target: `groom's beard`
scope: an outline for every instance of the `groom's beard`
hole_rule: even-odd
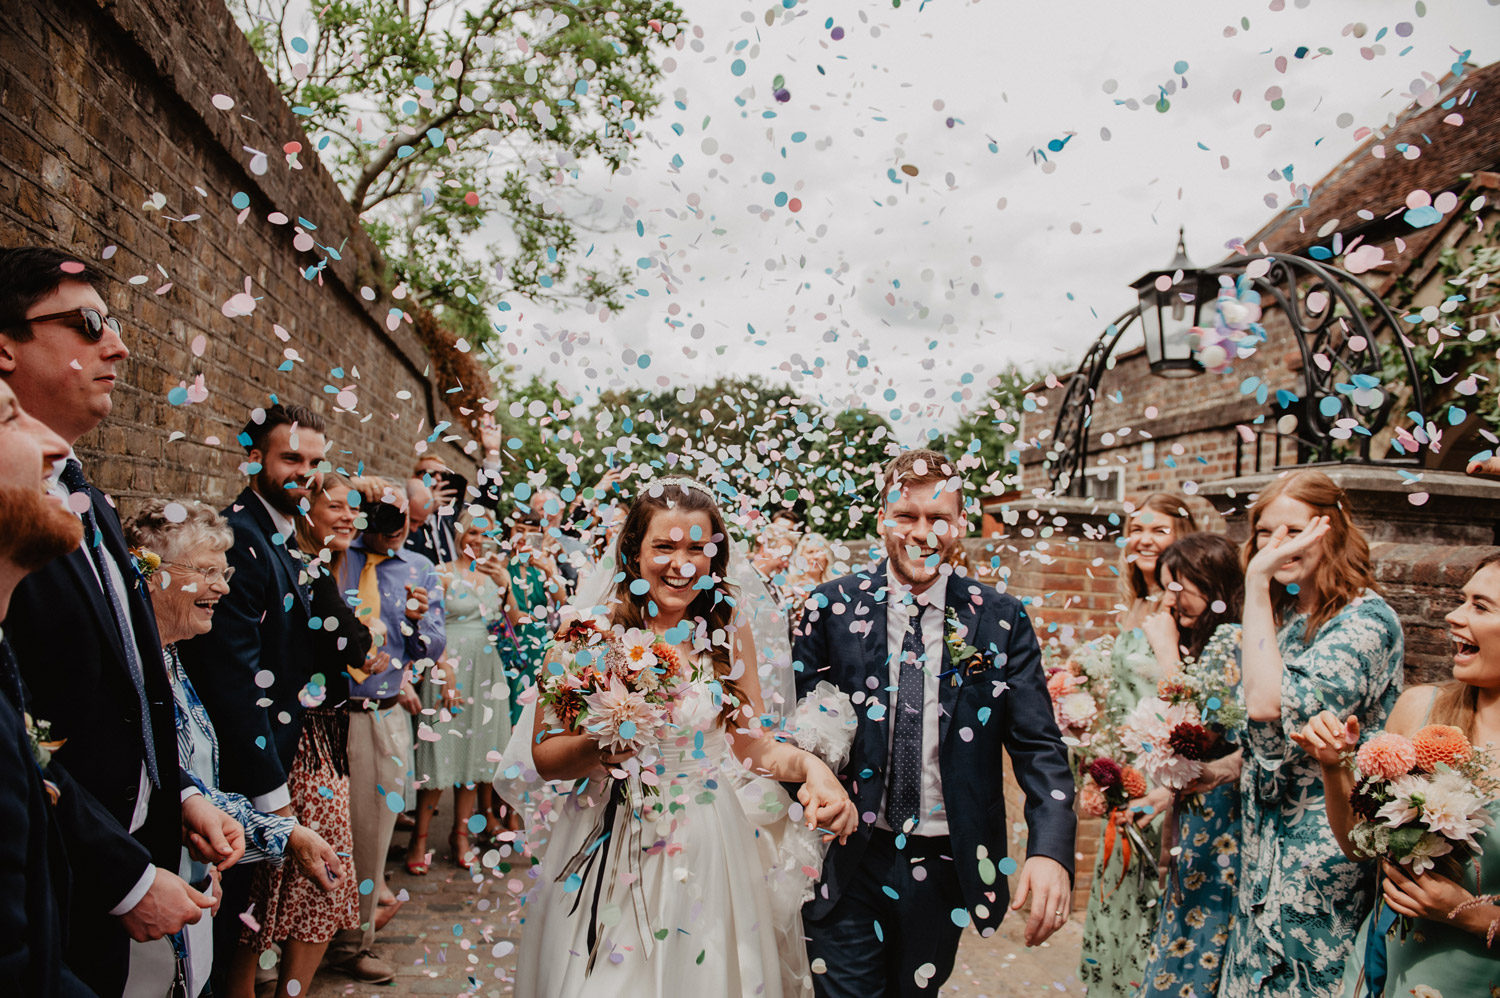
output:
[[[926,566],[926,561],[929,556],[921,556],[914,559],[908,554],[905,542],[898,542],[892,537],[888,535],[886,539],[886,550],[889,566],[889,573],[898,582],[909,589],[923,590],[938,577],[942,556],[946,553],[941,548],[937,552],[940,558],[939,563],[930,568]]]
[[[83,537],[83,527],[80,519],[49,494],[30,489],[0,485],[0,561],[12,564],[28,572],[33,571],[77,548]]]

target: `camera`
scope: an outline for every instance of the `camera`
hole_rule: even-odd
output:
[[[365,533],[384,536],[394,535],[404,530],[407,524],[407,515],[397,504],[378,500],[364,504],[361,508],[366,520]]]

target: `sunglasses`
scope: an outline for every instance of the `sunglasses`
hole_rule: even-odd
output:
[[[91,342],[97,342],[102,338],[104,329],[107,327],[118,336],[122,335],[122,324],[119,319],[113,316],[105,316],[91,307],[81,307],[75,309],[33,317],[20,320],[27,325],[48,322],[60,322],[75,330]]]

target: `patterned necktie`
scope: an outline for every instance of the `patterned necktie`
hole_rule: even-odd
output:
[[[68,458],[59,476],[59,481],[73,495],[83,495],[88,501],[87,505],[79,503],[83,508],[80,514],[84,529],[84,542],[98,574],[102,590],[110,609],[139,702],[146,768],[153,787],[161,786],[154,744],[150,707],[145,688],[144,674],[138,651],[127,625],[128,610],[114,584],[106,562],[109,556],[103,549],[102,535],[99,531],[92,507],[92,493],[77,459]]]
[[[921,623],[924,606],[915,606],[916,613],[908,618],[908,627],[902,644],[897,699],[893,728],[891,764],[886,811],[887,822],[893,830],[901,831],[908,820],[918,816],[922,773],[922,738],[925,677],[923,672],[924,644]]]

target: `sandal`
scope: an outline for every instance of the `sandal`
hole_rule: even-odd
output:
[[[413,835],[409,845],[404,864],[407,872],[414,876],[424,876],[429,872],[430,864],[425,846],[427,835]],[[415,848],[420,842],[424,848],[419,850]]]
[[[469,870],[472,866],[471,850],[469,845],[467,833],[455,832],[450,835],[448,840],[454,864],[463,870]],[[458,844],[461,839],[464,844],[461,850]]]

